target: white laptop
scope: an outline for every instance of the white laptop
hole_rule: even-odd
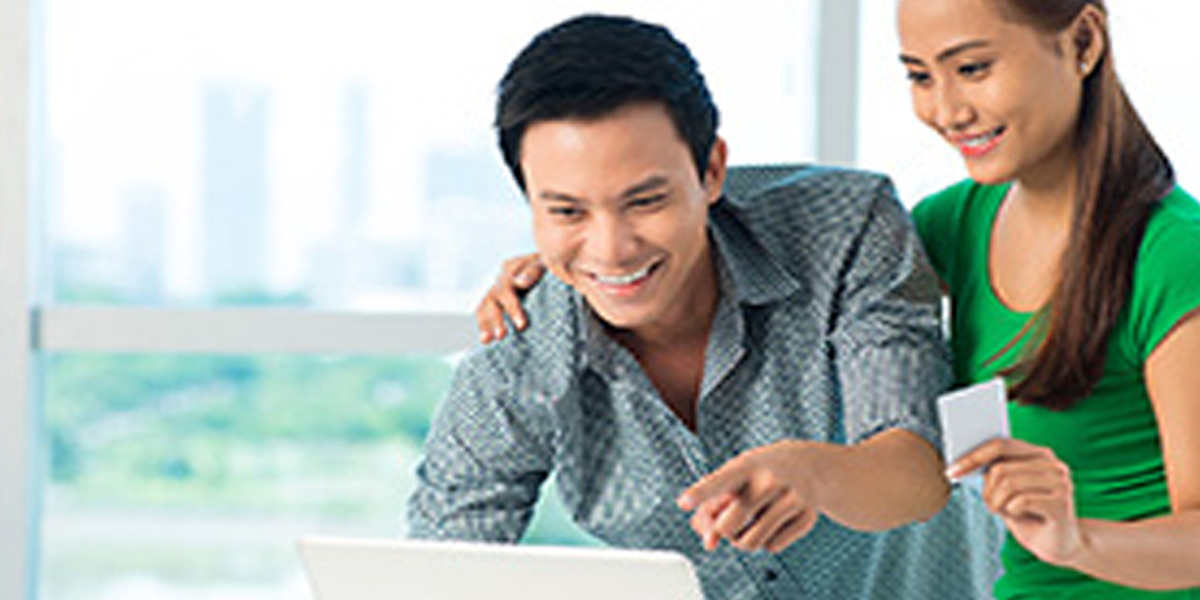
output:
[[[302,538],[298,546],[317,600],[704,600],[691,563],[682,555],[674,552],[583,548],[373,539]]]

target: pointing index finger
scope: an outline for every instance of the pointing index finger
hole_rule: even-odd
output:
[[[742,461],[733,461],[702,478],[679,495],[677,499],[677,504],[682,510],[689,511],[693,510],[712,499],[722,496],[737,496],[747,484],[747,475]]]

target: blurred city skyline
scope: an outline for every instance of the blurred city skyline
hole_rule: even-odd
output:
[[[87,243],[61,238],[52,255],[56,299],[63,302],[289,304],[316,305],[369,310],[446,309],[445,300],[468,300],[494,272],[494,267],[477,256],[501,256],[528,248],[528,221],[523,204],[490,146],[426,146],[415,188],[406,202],[404,230],[386,236],[371,233],[380,228],[372,203],[370,97],[356,84],[341,89],[339,138],[329,173],[335,184],[321,228],[308,237],[291,272],[281,272],[280,262],[268,262],[276,248],[273,220],[291,221],[280,212],[310,210],[312,205],[300,202],[292,208],[274,200],[272,125],[276,101],[266,88],[211,84],[203,89],[199,156],[198,215],[186,225],[197,233],[200,251],[192,256],[192,277],[167,277],[181,262],[173,258],[171,212],[181,210],[179,197],[171,197],[171,185],[132,184],[117,190],[117,224],[112,236]],[[59,188],[56,169],[46,175],[51,191]],[[189,298],[189,290],[203,290],[204,296]]]
[[[490,125],[495,85],[508,61],[538,30],[571,15],[596,8],[588,1],[496,5],[458,0],[420,7],[383,6],[359,0],[337,5],[267,0],[157,3],[150,0],[51,0],[45,6],[44,110],[39,170],[48,211],[53,301],[156,305],[289,304],[359,310],[469,310],[503,256],[532,249],[526,208],[502,164]],[[770,20],[722,18],[728,7],[716,0],[648,5],[619,0],[604,3],[606,12],[626,12],[669,24],[697,55],[718,98],[736,162],[800,160],[811,154],[811,54],[812,1],[753,0]],[[139,27],[129,28],[126,19],[137,14]],[[727,23],[726,31],[713,31],[713,22]]]

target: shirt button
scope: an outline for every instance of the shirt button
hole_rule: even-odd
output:
[[[773,569],[766,569],[764,572],[764,579],[768,582],[772,582],[778,579],[778,573]]]

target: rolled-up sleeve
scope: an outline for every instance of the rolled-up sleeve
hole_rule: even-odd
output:
[[[542,485],[552,467],[551,432],[544,409],[531,399],[519,397],[518,387],[498,362],[502,348],[492,347],[472,353],[457,369],[449,394],[439,409],[426,443],[425,455],[417,467],[417,487],[408,504],[408,537],[423,539],[450,539],[513,543],[518,542],[528,525]]]
[[[873,193],[874,198],[844,262],[832,340],[842,397],[846,440],[853,444],[886,429],[898,428],[913,431],[940,449],[940,437],[936,414],[936,398],[952,379],[949,353],[941,332],[941,297],[936,279],[909,218],[897,200],[891,182],[881,178]]]

